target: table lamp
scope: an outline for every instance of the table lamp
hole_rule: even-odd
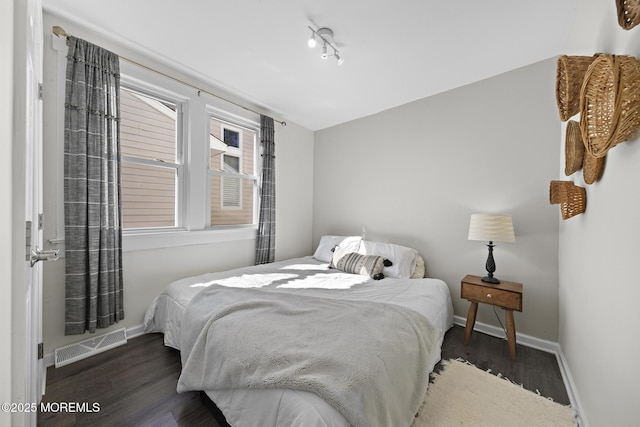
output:
[[[468,236],[468,240],[488,241],[488,257],[486,263],[486,268],[488,275],[480,279],[484,282],[495,284],[501,283],[493,274],[496,269],[493,253],[494,241],[503,242],[515,242],[515,237],[511,215],[471,214]]]

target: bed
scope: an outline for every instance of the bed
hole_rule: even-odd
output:
[[[439,360],[442,341],[454,318],[448,286],[440,279],[424,278],[423,261],[415,250],[387,243],[365,242],[357,237],[323,236],[314,255],[185,278],[172,283],[148,306],[143,326],[146,333],[163,332],[165,345],[180,350],[183,367],[177,391],[203,390],[232,426],[321,426],[378,425],[409,426],[426,392],[428,375]],[[385,277],[378,280],[363,272],[356,274],[336,268],[333,257],[337,245],[349,253],[359,253],[397,261],[382,269]]]

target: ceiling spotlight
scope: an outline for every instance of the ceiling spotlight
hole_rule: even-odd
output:
[[[330,56],[335,56],[339,66],[343,64],[344,60],[340,55],[338,50],[333,44],[333,31],[330,29],[325,27],[315,30],[310,26],[308,26],[312,33],[310,38],[308,42],[309,47],[314,48],[317,44],[318,40],[315,38],[319,38],[322,43],[322,49],[321,58],[326,59]],[[333,55],[328,55],[328,46],[333,50]]]
[[[316,46],[316,42],[315,33],[316,35],[315,31],[312,30],[311,36],[308,41],[308,46],[311,48],[315,48]]]

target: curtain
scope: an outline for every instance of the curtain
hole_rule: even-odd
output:
[[[66,79],[64,138],[64,194],[66,278],[65,291],[65,335],[82,334],[86,331],[95,332],[96,328],[105,328],[124,319],[121,244],[120,175],[119,119],[120,115],[119,96],[120,77],[118,56],[86,41],[69,36]]]
[[[275,236],[276,214],[275,185],[275,152],[274,129],[274,122],[272,118],[261,115],[261,141],[262,163],[262,182],[260,198],[260,208],[256,247],[256,265],[273,262],[275,258]]]

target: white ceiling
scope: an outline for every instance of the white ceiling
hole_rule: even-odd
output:
[[[577,0],[377,0],[134,0],[43,0],[45,10],[101,33],[113,34],[130,47],[190,71],[193,75],[273,113],[274,118],[295,122],[312,130],[322,129],[461,86],[558,55],[563,53],[575,14]],[[307,25],[332,28],[335,44],[346,62],[339,67],[334,58],[320,59],[321,48],[310,49],[306,44],[310,34]]]

